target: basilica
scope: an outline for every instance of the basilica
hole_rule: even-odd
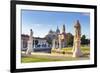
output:
[[[55,36],[53,36],[52,43],[52,48],[55,49],[59,49],[63,48],[67,46],[67,35],[65,25],[63,24],[61,32],[57,26],[57,28],[55,34]]]
[[[60,31],[58,27],[58,25],[56,31],[50,30],[47,35],[46,34],[44,38],[36,37],[35,38],[33,33],[32,39],[32,43],[33,51],[36,50],[49,50],[47,49],[51,50],[52,48],[55,49],[53,48],[58,49],[60,49],[65,47],[68,45],[66,44],[67,42],[66,36],[67,37],[66,33],[66,29],[64,23],[62,26],[62,30]],[[21,49],[23,50],[27,50],[28,46],[28,42],[30,37],[30,35],[21,34]],[[34,32],[32,30],[31,28],[31,32]],[[50,40],[51,43],[49,43]]]

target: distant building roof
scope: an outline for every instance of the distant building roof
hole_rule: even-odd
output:
[[[46,38],[34,37],[34,39],[37,39],[46,40]]]
[[[21,34],[21,37],[29,37],[29,35],[25,34]]]
[[[21,37],[28,38],[29,38],[29,35],[23,34],[21,34]],[[37,37],[33,37],[34,39],[38,39],[45,40],[46,38]]]
[[[50,30],[49,33],[50,35],[50,33],[54,33],[54,31]]]

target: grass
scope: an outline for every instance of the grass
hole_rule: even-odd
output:
[[[72,53],[73,49],[72,51],[73,47],[65,47],[67,48],[63,48],[60,50],[52,49],[52,53],[54,53],[65,54],[69,54],[72,55],[73,51]],[[81,46],[81,48],[80,48],[82,53],[84,54],[82,55],[89,55],[90,53],[90,47],[88,46]]]
[[[81,50],[83,54],[87,54],[88,53],[89,55],[90,51],[90,47],[88,46],[83,46],[82,45]],[[64,51],[68,52],[72,52],[73,47],[66,47],[68,48],[63,48]]]
[[[83,51],[90,51],[90,48],[87,46],[82,46],[81,49]],[[61,48],[64,50],[68,51],[72,51],[73,47],[69,47],[65,48]]]
[[[57,58],[53,59],[55,58],[51,58],[47,57],[49,58],[45,57],[47,58],[39,57],[35,57],[34,55],[30,57],[22,57],[21,61],[22,63],[26,63],[39,62],[47,62],[60,61],[67,61],[80,60],[85,60],[89,59],[89,57],[85,57],[77,58],[71,57],[67,57],[63,59],[58,58],[60,59]]]
[[[62,61],[59,59],[54,59],[44,58],[40,57],[42,58],[34,57],[22,57],[22,58],[21,62],[25,63],[36,62],[43,62],[56,61]]]
[[[26,63],[37,62],[46,62],[59,61],[67,61],[80,60],[85,60],[89,59],[90,51],[90,50],[89,46],[83,46],[82,45],[81,50],[84,55],[83,57],[74,58],[70,56],[67,56],[63,58],[51,57],[44,57],[39,55],[39,56],[34,55],[30,56],[22,56],[21,61],[22,63]],[[62,48],[62,50],[68,52],[72,54],[72,47],[68,47],[66,48]]]

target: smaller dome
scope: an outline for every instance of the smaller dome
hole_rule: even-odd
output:
[[[51,31],[50,29],[49,33],[53,33],[52,29]]]

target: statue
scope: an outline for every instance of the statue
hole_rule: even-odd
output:
[[[30,30],[30,34],[28,43],[28,47],[26,53],[27,54],[31,54],[31,53],[33,50],[33,32],[31,28]]]
[[[81,27],[78,19],[77,22],[74,27],[75,28],[75,32],[73,45],[73,57],[79,57],[83,55],[80,48],[81,46],[80,42],[81,44]]]

